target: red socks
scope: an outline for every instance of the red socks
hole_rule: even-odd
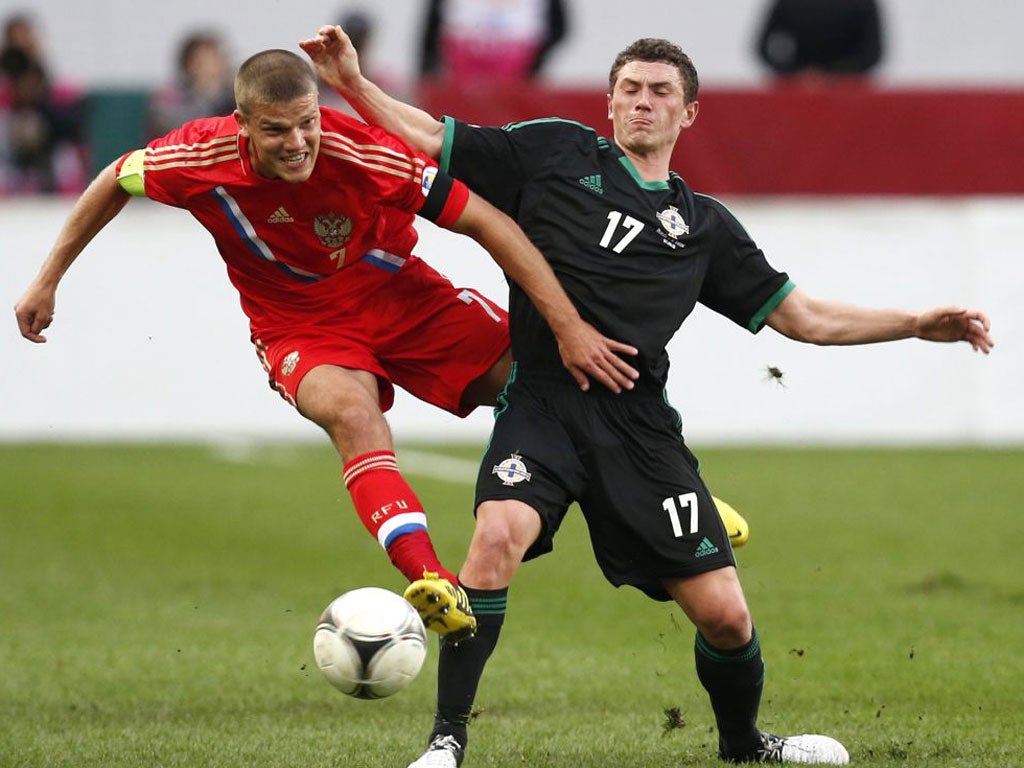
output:
[[[440,564],[427,531],[427,519],[420,502],[399,471],[394,453],[390,451],[374,451],[355,458],[343,467],[343,476],[358,515],[365,526],[387,552],[394,565],[411,581],[423,578],[424,571],[434,572],[456,584],[458,579]]]

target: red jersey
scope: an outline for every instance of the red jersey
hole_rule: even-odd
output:
[[[366,125],[334,109],[320,107],[322,134],[313,173],[304,183],[294,183],[258,176],[250,163],[247,138],[241,135],[233,116],[194,120],[124,157],[117,164],[118,181],[130,193],[188,210],[213,236],[254,331],[271,324],[315,321],[320,312],[328,311],[345,278],[345,268],[363,259],[396,271],[410,258],[418,237],[412,219],[419,212],[445,227],[459,217],[469,196],[466,186],[439,173],[435,162],[382,129]]]

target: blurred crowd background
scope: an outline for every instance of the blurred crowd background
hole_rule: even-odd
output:
[[[1024,359],[1015,340],[1024,336],[1024,266],[1019,254],[1024,232],[1024,52],[1019,43],[1024,7],[1006,0],[729,0],[646,0],[635,4],[606,0],[335,0],[328,5],[261,0],[178,0],[172,5],[119,0],[0,0],[0,282],[11,307],[49,249],[79,190],[108,162],[193,116],[230,112],[232,75],[240,62],[259,49],[296,47],[324,23],[340,22],[360,45],[362,66],[384,88],[431,111],[486,125],[556,115],[609,131],[606,98],[609,66],[617,53],[638,37],[669,37],[691,55],[701,76],[700,117],[679,141],[672,166],[696,189],[725,199],[776,265],[814,293],[875,306],[923,307],[958,302],[989,312],[998,346],[986,359],[929,345],[894,344],[837,351],[791,344],[773,334],[747,338],[711,312],[696,312],[669,351],[708,361],[705,376],[673,373],[668,396],[685,407],[687,433],[700,443],[910,441],[1018,443],[1024,441]],[[83,437],[321,437],[286,407],[266,407],[272,393],[246,340],[249,329],[205,233],[168,207],[139,203],[103,233],[63,287],[50,342],[40,347],[21,340],[11,316],[0,328],[0,346],[12,375],[0,380],[0,439]],[[443,273],[500,301],[508,293],[502,276],[471,242],[420,222],[420,251]],[[492,417],[483,409],[460,421],[400,393],[390,420],[398,436],[486,440]],[[767,365],[786,371],[785,388],[763,381]],[[322,102],[345,109],[342,99],[324,92]]]
[[[702,103],[717,96],[726,141],[744,157],[743,176],[763,179],[760,187],[737,181],[728,167],[680,169],[691,182],[715,192],[956,192],[956,184],[966,182],[965,192],[1019,192],[1020,157],[1003,158],[1004,172],[993,168],[981,182],[959,179],[939,188],[864,182],[833,190],[772,182],[772,162],[752,155],[760,143],[778,157],[792,152],[791,143],[812,141],[823,120],[845,124],[853,140],[861,125],[850,126],[844,108],[870,126],[886,115],[865,115],[866,110],[890,110],[907,140],[919,120],[941,145],[962,125],[968,142],[1013,153],[1020,144],[1005,146],[1007,134],[1016,134],[1024,80],[1024,56],[1003,31],[1024,19],[1011,3],[964,4],[967,17],[952,6],[941,11],[921,0],[731,0],[709,10],[704,3],[653,1],[631,8],[599,0],[399,0],[386,4],[365,2],[293,13],[274,3],[208,8],[187,2],[165,9],[137,7],[114,0],[98,0],[70,24],[72,2],[49,0],[41,6],[0,0],[0,195],[74,194],[105,162],[194,117],[227,113],[233,108],[232,77],[239,60],[264,47],[292,47],[320,23],[342,23],[359,46],[366,70],[385,88],[428,109],[479,122],[498,122],[556,114],[600,125],[600,94],[612,56],[637,36],[665,36],[682,45],[694,57],[703,85]],[[967,123],[938,98],[920,101],[947,89],[968,95]],[[890,131],[885,141],[864,148],[874,158],[890,144],[893,157],[905,154]],[[344,107],[339,97],[324,93],[323,103]],[[892,172],[920,176],[919,166]],[[964,167],[977,164],[967,148]],[[878,101],[898,90],[899,100]],[[951,126],[934,125],[942,114]],[[737,116],[746,133],[737,136]]]

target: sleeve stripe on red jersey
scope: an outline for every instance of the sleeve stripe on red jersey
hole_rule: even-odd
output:
[[[154,165],[175,161],[218,159],[232,159],[238,157],[238,152],[235,146],[199,151],[181,151],[170,154],[158,155],[147,149],[147,162]]]
[[[158,147],[148,147],[124,154],[118,169],[118,182],[129,193],[138,196],[145,196],[145,174],[174,168],[206,166],[226,161],[240,161],[237,137],[231,136],[216,139],[209,142],[193,144],[181,144]]]
[[[376,171],[392,175],[415,182],[419,185],[422,175],[422,167],[418,168],[405,167],[400,169],[378,163],[371,162],[361,157],[348,153],[339,152],[331,150],[327,146],[323,146],[321,151],[326,155],[350,162],[370,169]]]
[[[162,147],[148,147],[146,151],[145,170],[159,170],[190,166],[205,166],[227,161],[234,161],[240,158],[236,136],[230,136],[199,144],[181,144]]]
[[[322,135],[324,139],[334,142],[343,147],[349,147],[355,154],[369,153],[388,156],[395,161],[406,164],[411,163],[422,166],[425,162],[420,158],[384,145],[374,144],[359,144],[349,137],[339,133],[324,131]]]
[[[166,145],[154,147],[150,147],[148,151],[155,155],[173,153],[180,151],[197,152],[217,147],[220,145],[232,145],[237,148],[237,135],[229,135],[227,136],[219,137],[208,142],[200,143]]]
[[[326,132],[322,133],[322,149],[329,155],[354,162],[369,168],[383,171],[390,174],[418,181],[426,164],[422,158],[404,154],[386,146],[376,145],[358,144],[348,138],[335,133]]]
[[[177,161],[170,159],[163,161],[157,161],[147,160],[144,165],[146,171],[157,171],[183,167],[198,167],[212,165],[223,162],[238,160],[239,157],[236,152],[224,155],[199,159],[185,159]]]

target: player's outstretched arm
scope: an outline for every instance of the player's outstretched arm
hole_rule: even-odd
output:
[[[918,313],[900,310],[873,309],[837,302],[817,299],[795,288],[767,318],[767,324],[775,330],[792,339],[820,345],[849,345],[882,342],[908,338],[918,338],[931,341],[948,342],[964,341],[970,343],[973,349],[987,354],[995,344],[989,333],[990,322],[987,316],[979,311],[947,306]]]
[[[328,25],[320,28],[316,36],[302,41],[298,44],[309,56],[323,81],[346,99],[365,121],[371,124],[379,126],[401,138],[412,147],[434,158],[439,158],[443,144],[444,128],[439,121],[424,111],[391,97],[361,73],[357,53],[348,36],[341,27]]]
[[[60,232],[55,244],[36,277],[15,305],[14,309],[20,332],[26,339],[38,343],[46,342],[46,337],[42,333],[53,321],[57,286],[64,274],[84,248],[123,208],[130,196],[118,186],[115,171],[116,160],[97,176],[77,201]]]
[[[547,262],[512,219],[471,192],[465,209],[451,227],[452,231],[470,236],[486,249],[507,275],[521,287],[547,321],[557,339],[563,363],[583,390],[588,390],[591,377],[614,392],[632,388],[639,373],[620,356],[636,356],[637,348],[608,338],[582,319]]]

